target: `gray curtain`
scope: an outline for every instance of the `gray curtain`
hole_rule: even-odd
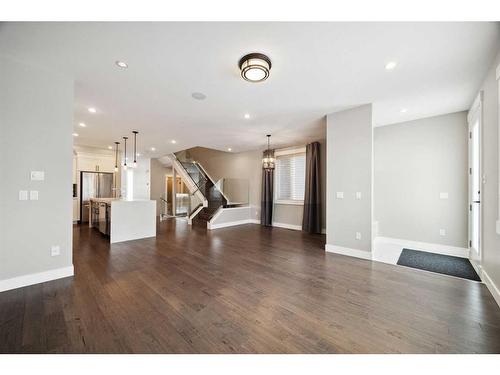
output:
[[[320,187],[321,183],[320,168],[320,146],[319,142],[314,142],[306,146],[306,168],[305,189],[305,193],[303,211],[303,217],[302,230],[311,233],[321,233],[321,202]]]
[[[274,170],[270,169],[262,169],[262,181],[261,204],[261,225],[266,226],[272,226],[273,197],[274,175]],[[265,151],[264,156],[265,157],[267,153]],[[274,157],[274,152],[272,152],[272,156]]]

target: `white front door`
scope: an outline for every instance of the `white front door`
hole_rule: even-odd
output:
[[[481,188],[482,184],[481,169],[481,114],[482,108],[480,95],[476,100],[468,115],[469,145],[469,236],[470,259],[480,264],[481,262]]]

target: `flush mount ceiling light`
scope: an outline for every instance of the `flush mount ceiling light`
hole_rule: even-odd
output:
[[[172,144],[176,144],[177,143],[176,140],[171,140],[171,141]]]
[[[96,108],[92,107],[89,107],[88,110],[88,112],[92,113],[96,113],[97,112]]]
[[[202,93],[198,92],[193,92],[191,96],[195,99],[198,100],[202,100],[206,99],[206,95]]]
[[[390,61],[392,62],[388,62],[385,66],[385,69],[388,70],[392,70],[397,66],[397,62],[393,61]]]
[[[156,151],[156,148],[155,147],[151,147],[151,151]]]
[[[115,64],[119,67],[124,69],[128,68],[128,64],[122,61],[115,61]]]
[[[228,148],[227,151],[231,152],[232,150],[232,148]]]
[[[253,82],[261,82],[265,80],[269,77],[270,71],[272,65],[270,59],[266,55],[259,53],[253,53],[245,55],[241,58],[239,62],[239,66],[241,73],[242,78],[248,81]]]

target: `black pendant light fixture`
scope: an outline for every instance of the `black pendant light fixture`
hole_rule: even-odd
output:
[[[118,172],[118,147],[120,143],[121,142],[114,142],[115,144],[115,164],[114,171],[117,172]]]
[[[124,170],[127,170],[127,141],[128,137],[123,137],[124,143],[124,164],[123,166]]]
[[[263,169],[270,170],[274,170],[275,166],[274,151],[270,149],[270,139],[271,135],[267,135],[267,140],[268,146],[266,151],[264,152],[264,156],[262,161],[263,165]]]
[[[132,131],[132,132],[134,135],[134,156],[133,167],[136,168],[137,166],[137,134],[140,132],[136,131]]]

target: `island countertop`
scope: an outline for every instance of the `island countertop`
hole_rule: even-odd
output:
[[[91,201],[98,204],[104,203],[110,208],[105,210],[99,210],[106,218],[102,218],[99,214],[99,221],[105,220],[109,230],[110,242],[112,243],[156,236],[156,200],[129,200],[117,198],[91,198]],[[89,226],[92,227],[92,203],[89,206]]]

